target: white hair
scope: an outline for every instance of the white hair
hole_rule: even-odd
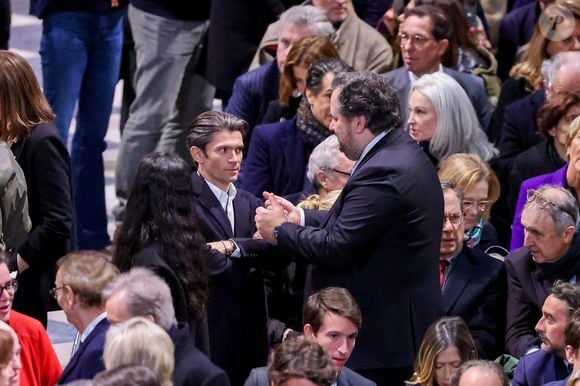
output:
[[[485,133],[481,128],[476,112],[467,94],[457,81],[450,76],[442,72],[423,75],[414,83],[412,91],[418,91],[430,100],[434,108],[437,118],[437,124],[434,135],[430,142],[429,147],[431,154],[440,160],[457,153],[469,153],[476,154],[487,162],[499,154],[498,150],[489,142]]]
[[[288,9],[280,15],[280,21],[282,26],[285,24],[290,22],[302,26],[309,27],[315,36],[323,36],[330,37],[334,34],[335,30],[332,24],[328,19],[324,11],[316,7],[309,5],[296,5]]]
[[[330,170],[336,168],[338,163],[338,158],[340,153],[338,140],[336,135],[331,135],[316,146],[313,150],[309,158],[307,169],[307,178],[317,187],[319,187],[319,183],[316,179],[316,173],[320,170]]]

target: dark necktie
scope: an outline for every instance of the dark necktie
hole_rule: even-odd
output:
[[[450,263],[449,262],[448,260],[444,259],[440,259],[439,261],[440,281],[440,285],[442,288],[445,278],[445,272]]]

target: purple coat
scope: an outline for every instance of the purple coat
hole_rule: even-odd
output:
[[[517,201],[514,219],[512,226],[512,233],[510,247],[510,252],[523,246],[524,238],[524,230],[521,221],[521,216],[527,197],[527,191],[530,189],[535,189],[544,184],[552,184],[558,186],[566,186],[566,174],[568,163],[554,172],[527,179],[521,184]]]

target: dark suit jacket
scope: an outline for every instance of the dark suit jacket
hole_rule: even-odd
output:
[[[464,246],[459,254],[453,260],[448,270],[442,291],[445,314],[449,316],[460,316],[468,325],[478,348],[479,357],[485,359],[495,359],[499,354],[504,352],[505,310],[506,284],[506,274],[503,262],[487,255],[480,251]]]
[[[336,383],[337,381],[337,386],[376,386],[376,384],[370,380],[345,367],[338,373]],[[243,386],[270,386],[267,367],[253,368],[251,372]]]
[[[487,131],[489,125],[491,120],[491,111],[490,111],[484,83],[482,79],[473,75],[464,73],[445,67],[442,69],[446,74],[454,78],[463,88],[469,97],[477,114],[482,130]],[[408,103],[411,87],[408,70],[404,67],[398,68],[383,75],[390,80],[392,86],[397,90],[400,101],[401,112],[403,120],[406,124],[408,117]]]
[[[509,254],[505,259],[508,283],[506,321],[506,349],[509,354],[518,357],[522,357],[531,346],[540,346],[534,328],[541,317],[541,309],[549,291],[555,280],[560,279],[568,282],[573,276],[580,277],[580,237],[577,232],[574,238],[574,242],[566,253],[557,261],[553,263],[538,264],[533,261],[527,248],[523,247]]]
[[[245,120],[248,124],[249,131],[246,135],[246,144],[250,141],[251,134],[254,127],[261,122],[270,101],[274,100],[278,97],[278,93],[280,73],[276,61],[274,61],[264,64],[257,68],[241,75],[235,80],[231,97],[224,111],[237,116]]]
[[[539,350],[522,357],[519,361],[512,381],[512,386],[541,386],[546,383],[566,378],[570,374],[564,362],[563,358],[558,357],[552,353],[548,353],[542,350]]]
[[[227,376],[223,370],[216,366],[198,349],[189,335],[189,326],[180,324],[171,328],[168,332],[172,339],[175,345],[175,369],[173,375],[173,382],[174,386],[229,386],[230,383]]]
[[[313,265],[307,281],[307,292],[331,286],[349,288],[361,308],[364,323],[357,340],[357,345],[348,363],[351,369],[377,369],[401,367],[411,367],[427,327],[443,314],[441,294],[438,277],[438,261],[443,209],[442,194],[434,167],[421,149],[403,129],[395,129],[380,140],[360,161],[328,214],[317,211],[306,211],[306,225],[316,225],[304,227],[289,223],[279,226],[278,243],[280,249],[296,260]]]
[[[537,133],[538,128],[537,123],[538,112],[543,105],[545,100],[545,92],[543,88],[523,98],[508,105],[505,110],[503,118],[503,124],[497,147],[500,152],[500,156],[497,162],[501,182],[505,181],[511,170],[515,157],[541,141],[543,137]]]
[[[73,234],[73,221],[74,215],[70,175],[70,159],[67,149],[60,139],[56,126],[52,122],[36,126],[29,136],[13,145],[12,150],[25,175],[27,185],[28,205],[32,228],[24,244],[17,251],[31,267],[18,276],[19,288],[14,299],[14,309],[42,321],[46,325],[46,303],[53,301],[48,295],[49,283],[53,283],[57,260],[70,251]],[[46,281],[40,281],[44,275]],[[11,270],[17,269],[11,266]]]
[[[253,137],[244,166],[243,179],[240,184],[241,188],[261,198],[264,191],[272,192],[278,195],[283,196],[294,193],[301,192],[307,184],[305,179],[309,153],[307,153],[303,139],[296,125],[296,117],[293,120],[257,126],[254,130]]]
[[[267,320],[263,279],[260,270],[255,270],[247,257],[258,257],[263,250],[267,250],[267,242],[250,239],[256,231],[254,217],[256,208],[261,205],[261,201],[251,194],[239,189],[233,202],[235,217],[235,229],[233,233],[226,214],[219,202],[203,178],[194,172],[191,177],[196,198],[195,205],[202,232],[207,242],[233,238],[241,250],[243,258],[233,261],[214,251],[214,256],[220,257],[227,267],[219,277],[212,277],[212,284],[210,302],[208,306],[208,314],[211,354],[212,361],[226,371],[232,385],[239,385],[243,383],[252,368],[266,365],[268,347],[266,326]]]
[[[93,330],[79,346],[77,351],[70,359],[59,379],[58,384],[65,384],[76,380],[87,379],[92,379],[98,373],[104,370],[103,356],[103,352],[105,341],[105,336],[110,324],[106,317],[97,324]]]

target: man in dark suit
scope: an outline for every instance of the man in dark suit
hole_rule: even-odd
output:
[[[554,284],[542,306],[542,315],[535,328],[541,340],[541,349],[523,356],[518,363],[512,382],[514,386],[540,386],[546,383],[566,378],[570,372],[566,358],[566,347],[564,337],[565,330],[572,314],[580,307],[580,286],[558,280]]]
[[[91,251],[78,251],[67,254],[57,262],[58,270],[56,275],[55,286],[51,292],[64,312],[68,321],[80,332],[80,342],[59,379],[58,383],[63,384],[82,379],[91,379],[99,372],[104,370],[103,355],[105,336],[109,326],[106,316],[104,304],[102,300],[101,293],[104,287],[119,274],[118,269],[108,261],[104,254]]]
[[[345,366],[355,346],[357,337],[362,323],[361,311],[356,301],[347,289],[335,287],[328,287],[309,296],[303,307],[303,332],[306,338],[314,341],[321,345],[330,357],[337,372],[336,386],[376,386],[375,383],[361,376]],[[269,386],[267,367],[260,367],[252,370],[244,386]]]
[[[230,386],[226,373],[212,363],[196,346],[189,332],[189,326],[185,323],[177,323],[169,287],[165,281],[146,268],[137,267],[120,275],[105,287],[102,294],[108,319],[111,325],[122,322],[136,316],[147,317],[168,332],[175,346],[175,367],[172,380],[175,386],[192,386],[196,385],[213,386]]]
[[[235,188],[234,183],[238,177],[244,144],[243,135],[247,127],[244,121],[228,113],[209,111],[197,116],[190,126],[187,141],[187,145],[198,170],[191,175],[195,198],[195,205],[201,232],[212,249],[215,261],[223,261],[226,267],[223,273],[212,277],[210,302],[208,306],[208,317],[211,357],[214,362],[228,373],[232,384],[241,385],[252,368],[265,365],[268,351],[266,303],[263,276],[256,261],[271,248],[270,244],[262,240],[251,239],[257,229],[254,220],[255,209],[263,203],[251,193]]]
[[[405,123],[408,117],[408,101],[413,83],[420,77],[425,74],[442,71],[454,78],[466,92],[474,107],[483,130],[487,131],[491,116],[483,80],[473,75],[464,73],[442,66],[441,60],[448,48],[450,38],[453,30],[451,24],[444,12],[432,5],[422,5],[407,11],[406,17],[400,28],[399,33],[401,37],[401,47],[404,66],[384,74],[399,94],[401,112]]]
[[[437,263],[443,207],[441,190],[432,164],[416,143],[403,131],[397,95],[384,77],[367,71],[340,73],[334,80],[330,107],[332,119],[330,128],[337,136],[341,149],[349,159],[356,161],[352,174],[329,212],[299,210],[287,201],[266,192],[267,208],[258,208],[255,221],[263,238],[277,241],[278,248],[292,258],[313,265],[306,285],[308,293],[331,285],[349,289],[361,307],[365,325],[357,339],[357,347],[348,363],[351,368],[380,385],[400,385],[411,376],[411,368],[424,333],[429,325],[442,315],[441,295],[437,278]]]
[[[334,28],[327,18],[323,10],[310,6],[293,6],[279,16],[282,24],[276,47],[276,60],[264,64],[259,67],[239,76],[234,83],[231,97],[224,111],[244,119],[248,124],[250,132],[257,124],[261,123],[269,102],[276,99],[278,95],[279,82],[280,74],[286,62],[286,58],[293,42],[301,38],[311,36],[331,36],[334,32]]]
[[[506,321],[506,349],[509,354],[520,357],[539,346],[534,326],[542,315],[541,309],[551,287],[556,280],[577,281],[580,277],[580,238],[576,230],[578,218],[578,204],[576,199],[566,188],[544,185],[535,190],[528,191],[528,198],[523,210],[521,220],[524,230],[524,246],[509,254],[505,259],[508,283]]]
[[[571,373],[577,373],[580,369],[580,311],[576,310],[570,317],[570,318],[564,332],[564,337],[566,358],[569,364],[573,367]],[[548,383],[544,386],[565,386],[568,382],[569,377],[564,379]]]
[[[504,352],[505,310],[506,284],[505,268],[503,262],[475,249],[470,248],[463,243],[465,230],[463,221],[464,215],[463,201],[459,190],[450,183],[443,182],[442,186],[445,205],[445,212],[440,250],[440,277],[444,309],[446,316],[459,316],[467,323],[477,346],[479,357],[486,359],[494,359],[500,354]]]

